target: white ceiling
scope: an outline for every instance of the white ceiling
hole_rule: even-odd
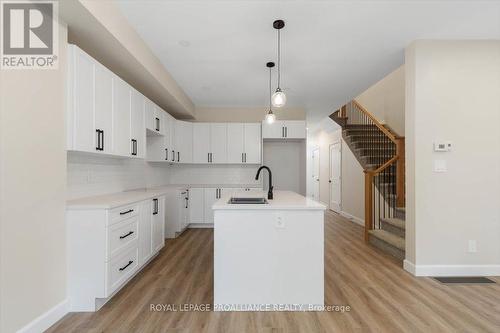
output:
[[[287,93],[289,106],[306,108],[310,121],[319,120],[404,63],[404,49],[414,39],[447,39],[500,38],[500,1],[237,1],[150,1],[116,0],[124,14],[179,84],[198,107],[246,107],[265,106],[268,102],[268,73],[264,63],[276,60],[276,32],[272,27],[272,22],[279,17],[287,22],[282,32],[282,85]]]

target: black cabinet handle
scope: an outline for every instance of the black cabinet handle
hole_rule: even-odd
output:
[[[132,145],[132,150],[131,155],[136,156],[137,154],[137,141],[136,139],[132,139],[131,141]]]
[[[177,152],[177,162],[180,162],[180,152]]]
[[[123,271],[124,270],[134,262],[130,260],[126,265],[120,268],[119,267],[119,271]]]
[[[187,210],[188,206],[188,197],[186,197],[185,200],[185,207]]]
[[[244,155],[242,152],[241,157],[242,164],[244,161]]]
[[[207,162],[210,163],[210,153],[207,153]]]
[[[285,135],[284,132],[284,127],[282,127],[282,135],[283,139]]]
[[[97,137],[96,150],[100,150],[100,131],[101,130],[97,129],[96,130]]]
[[[121,239],[122,239],[126,238],[134,233],[133,231],[129,231],[128,233],[119,237]]]
[[[168,160],[168,150],[166,147],[165,152],[165,160],[169,161]]]
[[[105,150],[104,149],[104,130],[101,130],[101,151]]]
[[[172,160],[170,161],[174,162],[175,160],[175,152],[176,151],[172,150]]]
[[[120,212],[120,215],[123,215],[128,214],[134,211],[135,210],[131,209],[130,210],[122,212]]]
[[[285,127],[285,137],[289,136],[288,135],[288,129],[289,128]]]
[[[160,119],[156,117],[155,120],[155,129],[156,131],[160,131]]]
[[[153,215],[157,215],[158,213],[158,199],[153,199]]]

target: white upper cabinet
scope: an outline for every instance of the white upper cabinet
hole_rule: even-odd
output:
[[[289,121],[275,121],[274,123],[270,124],[264,121],[262,124],[262,135],[263,139],[306,139],[306,122],[301,120],[291,120]]]
[[[100,145],[102,149],[101,151],[105,153],[112,153],[112,97],[113,75],[111,72],[101,65],[97,63],[94,68],[95,82],[95,127],[101,131],[101,135],[99,139],[101,140]]]
[[[116,75],[113,79],[113,153],[122,156],[130,156],[131,138],[130,126],[131,104],[131,90],[128,84],[118,77]]]
[[[262,152],[261,151],[262,142],[261,135],[261,123],[246,123],[244,126],[244,163],[253,164],[260,164]]]
[[[217,163],[219,164],[227,162],[227,125],[224,123],[193,123],[193,163]]]
[[[145,131],[145,100],[144,96],[135,90],[131,90],[131,133],[130,152],[131,156],[134,156],[140,158],[145,158],[145,142],[146,138]]]
[[[166,131],[165,121],[164,116],[165,112],[150,100],[146,98],[145,107],[145,124],[148,135],[165,135]]]
[[[193,163],[193,123],[189,122],[176,120],[175,123],[174,136],[175,158],[175,162],[180,163]]]
[[[227,123],[227,162],[236,164],[237,163],[244,163],[244,123]]]
[[[210,123],[193,123],[193,163],[210,163],[211,142],[210,141],[211,134]]]
[[[248,164],[260,164],[261,162],[262,143],[261,136],[261,123],[227,123],[227,163]]]
[[[68,60],[69,66],[68,71],[69,75],[68,80],[68,112],[67,116],[68,128],[67,149],[72,150],[95,152],[100,152],[100,147],[97,143],[97,138],[102,135],[98,132],[94,122],[94,94],[95,90],[94,83],[94,69],[95,61],[83,51],[74,46],[70,45],[68,48]]]
[[[227,163],[227,123],[211,123],[210,126],[210,163],[216,163],[220,164],[223,163]]]
[[[299,120],[296,120],[292,121],[286,121],[284,122],[285,132],[285,138],[290,139],[304,139],[307,137],[306,130],[306,122],[304,121]]]

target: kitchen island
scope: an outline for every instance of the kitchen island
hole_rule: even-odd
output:
[[[268,204],[229,204],[230,197],[223,197],[213,205],[214,215],[214,309],[221,311],[304,311],[320,309],[324,304],[324,212],[326,206],[291,191],[274,191],[274,200],[268,200]],[[252,195],[257,197],[266,198],[265,192]],[[232,196],[249,196],[243,193]]]

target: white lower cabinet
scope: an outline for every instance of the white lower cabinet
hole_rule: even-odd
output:
[[[68,288],[69,307],[71,311],[96,311],[108,300],[164,246],[165,199],[162,195],[156,198],[111,209],[73,209],[67,211]]]
[[[214,224],[214,216],[212,208],[213,204],[222,197],[226,195],[231,194],[233,189],[225,188],[189,188],[190,216],[190,223],[195,225],[202,224]]]

